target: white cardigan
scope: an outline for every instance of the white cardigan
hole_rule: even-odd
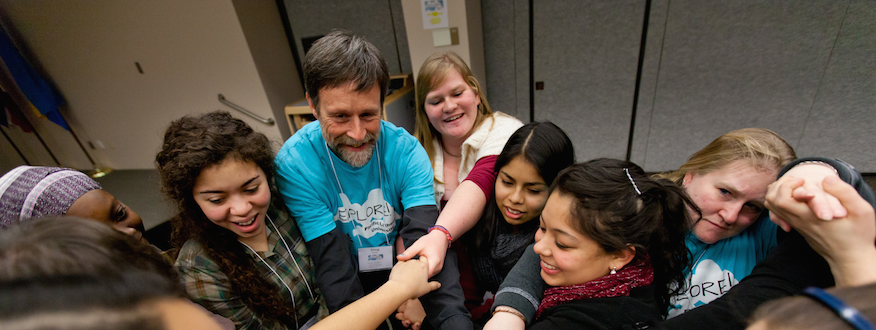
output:
[[[511,135],[518,129],[523,126],[522,122],[516,118],[500,112],[494,112],[491,116],[486,118],[481,124],[463,143],[461,151],[461,157],[457,180],[461,183],[468,175],[478,160],[486,156],[500,154]],[[445,192],[443,173],[443,149],[437,138],[432,140],[436,154],[432,160],[435,180],[433,186],[437,205],[441,205],[440,202]]]

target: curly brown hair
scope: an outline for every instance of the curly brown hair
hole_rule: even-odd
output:
[[[230,279],[232,289],[240,295],[247,306],[259,314],[287,325],[295,325],[295,311],[281,298],[274,285],[261,275],[251,258],[237,242],[238,238],[236,234],[209,221],[194,199],[193,187],[202,170],[230,158],[236,160],[252,163],[263,169],[273,197],[278,196],[273,185],[273,152],[267,137],[255,131],[240,119],[233,118],[228,112],[215,111],[207,114],[184,117],[171,123],[165,134],[162,150],[155,156],[162,184],[162,191],[177,204],[179,212],[172,220],[171,244],[178,251],[190,238],[199,243]],[[274,207],[282,207],[283,203],[273,202]]]

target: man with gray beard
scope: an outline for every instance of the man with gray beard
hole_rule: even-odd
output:
[[[297,222],[316,269],[317,280],[330,311],[334,312],[377,288],[386,281],[397,254],[433,228],[438,215],[432,184],[433,176],[431,164],[425,151],[415,138],[406,131],[380,119],[389,77],[386,63],[376,48],[361,37],[342,32],[333,32],[314,43],[306,56],[303,67],[308,103],[317,121],[304,126],[284,144],[275,159],[276,181],[284,202]],[[464,306],[455,254],[448,251],[443,270],[432,279],[441,282],[441,288],[421,298],[430,325],[436,329],[473,329],[472,322]]]

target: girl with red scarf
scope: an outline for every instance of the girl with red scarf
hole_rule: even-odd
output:
[[[540,257],[541,277],[552,287],[546,290],[535,320],[528,329],[644,329],[660,321],[668,309],[670,296],[683,285],[685,268],[689,265],[688,251],[683,241],[689,225],[687,207],[697,209],[680,187],[667,180],[650,180],[642,169],[633,163],[609,159],[597,159],[584,163],[574,165],[560,173],[556,179],[541,217],[534,250]],[[497,313],[505,310],[497,308]]]

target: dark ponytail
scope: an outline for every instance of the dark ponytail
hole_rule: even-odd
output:
[[[691,222],[687,207],[698,211],[695,205],[681,188],[667,179],[651,180],[640,167],[631,162],[602,158],[574,165],[560,173],[551,189],[552,193],[556,191],[574,197],[577,201],[572,207],[573,227],[597,242],[606,253],[612,253],[633,247],[637,257],[647,255],[650,259],[654,273],[655,299],[664,316],[670,305],[670,297],[683,290],[686,270],[690,262],[690,253],[685,244],[685,238]]]
[[[655,273],[655,282],[668,289],[659,292],[656,296],[662,312],[666,313],[670,306],[670,298],[684,291],[685,273],[690,266],[691,260],[690,252],[685,243],[685,239],[690,229],[691,223],[688,207],[699,214],[699,209],[680,186],[666,179],[653,180],[652,188],[642,191],[643,208],[639,213],[641,217],[652,217],[654,221],[660,223],[652,234],[648,250]],[[640,178],[647,182],[651,181],[645,177]],[[633,178],[639,181],[639,176]]]

